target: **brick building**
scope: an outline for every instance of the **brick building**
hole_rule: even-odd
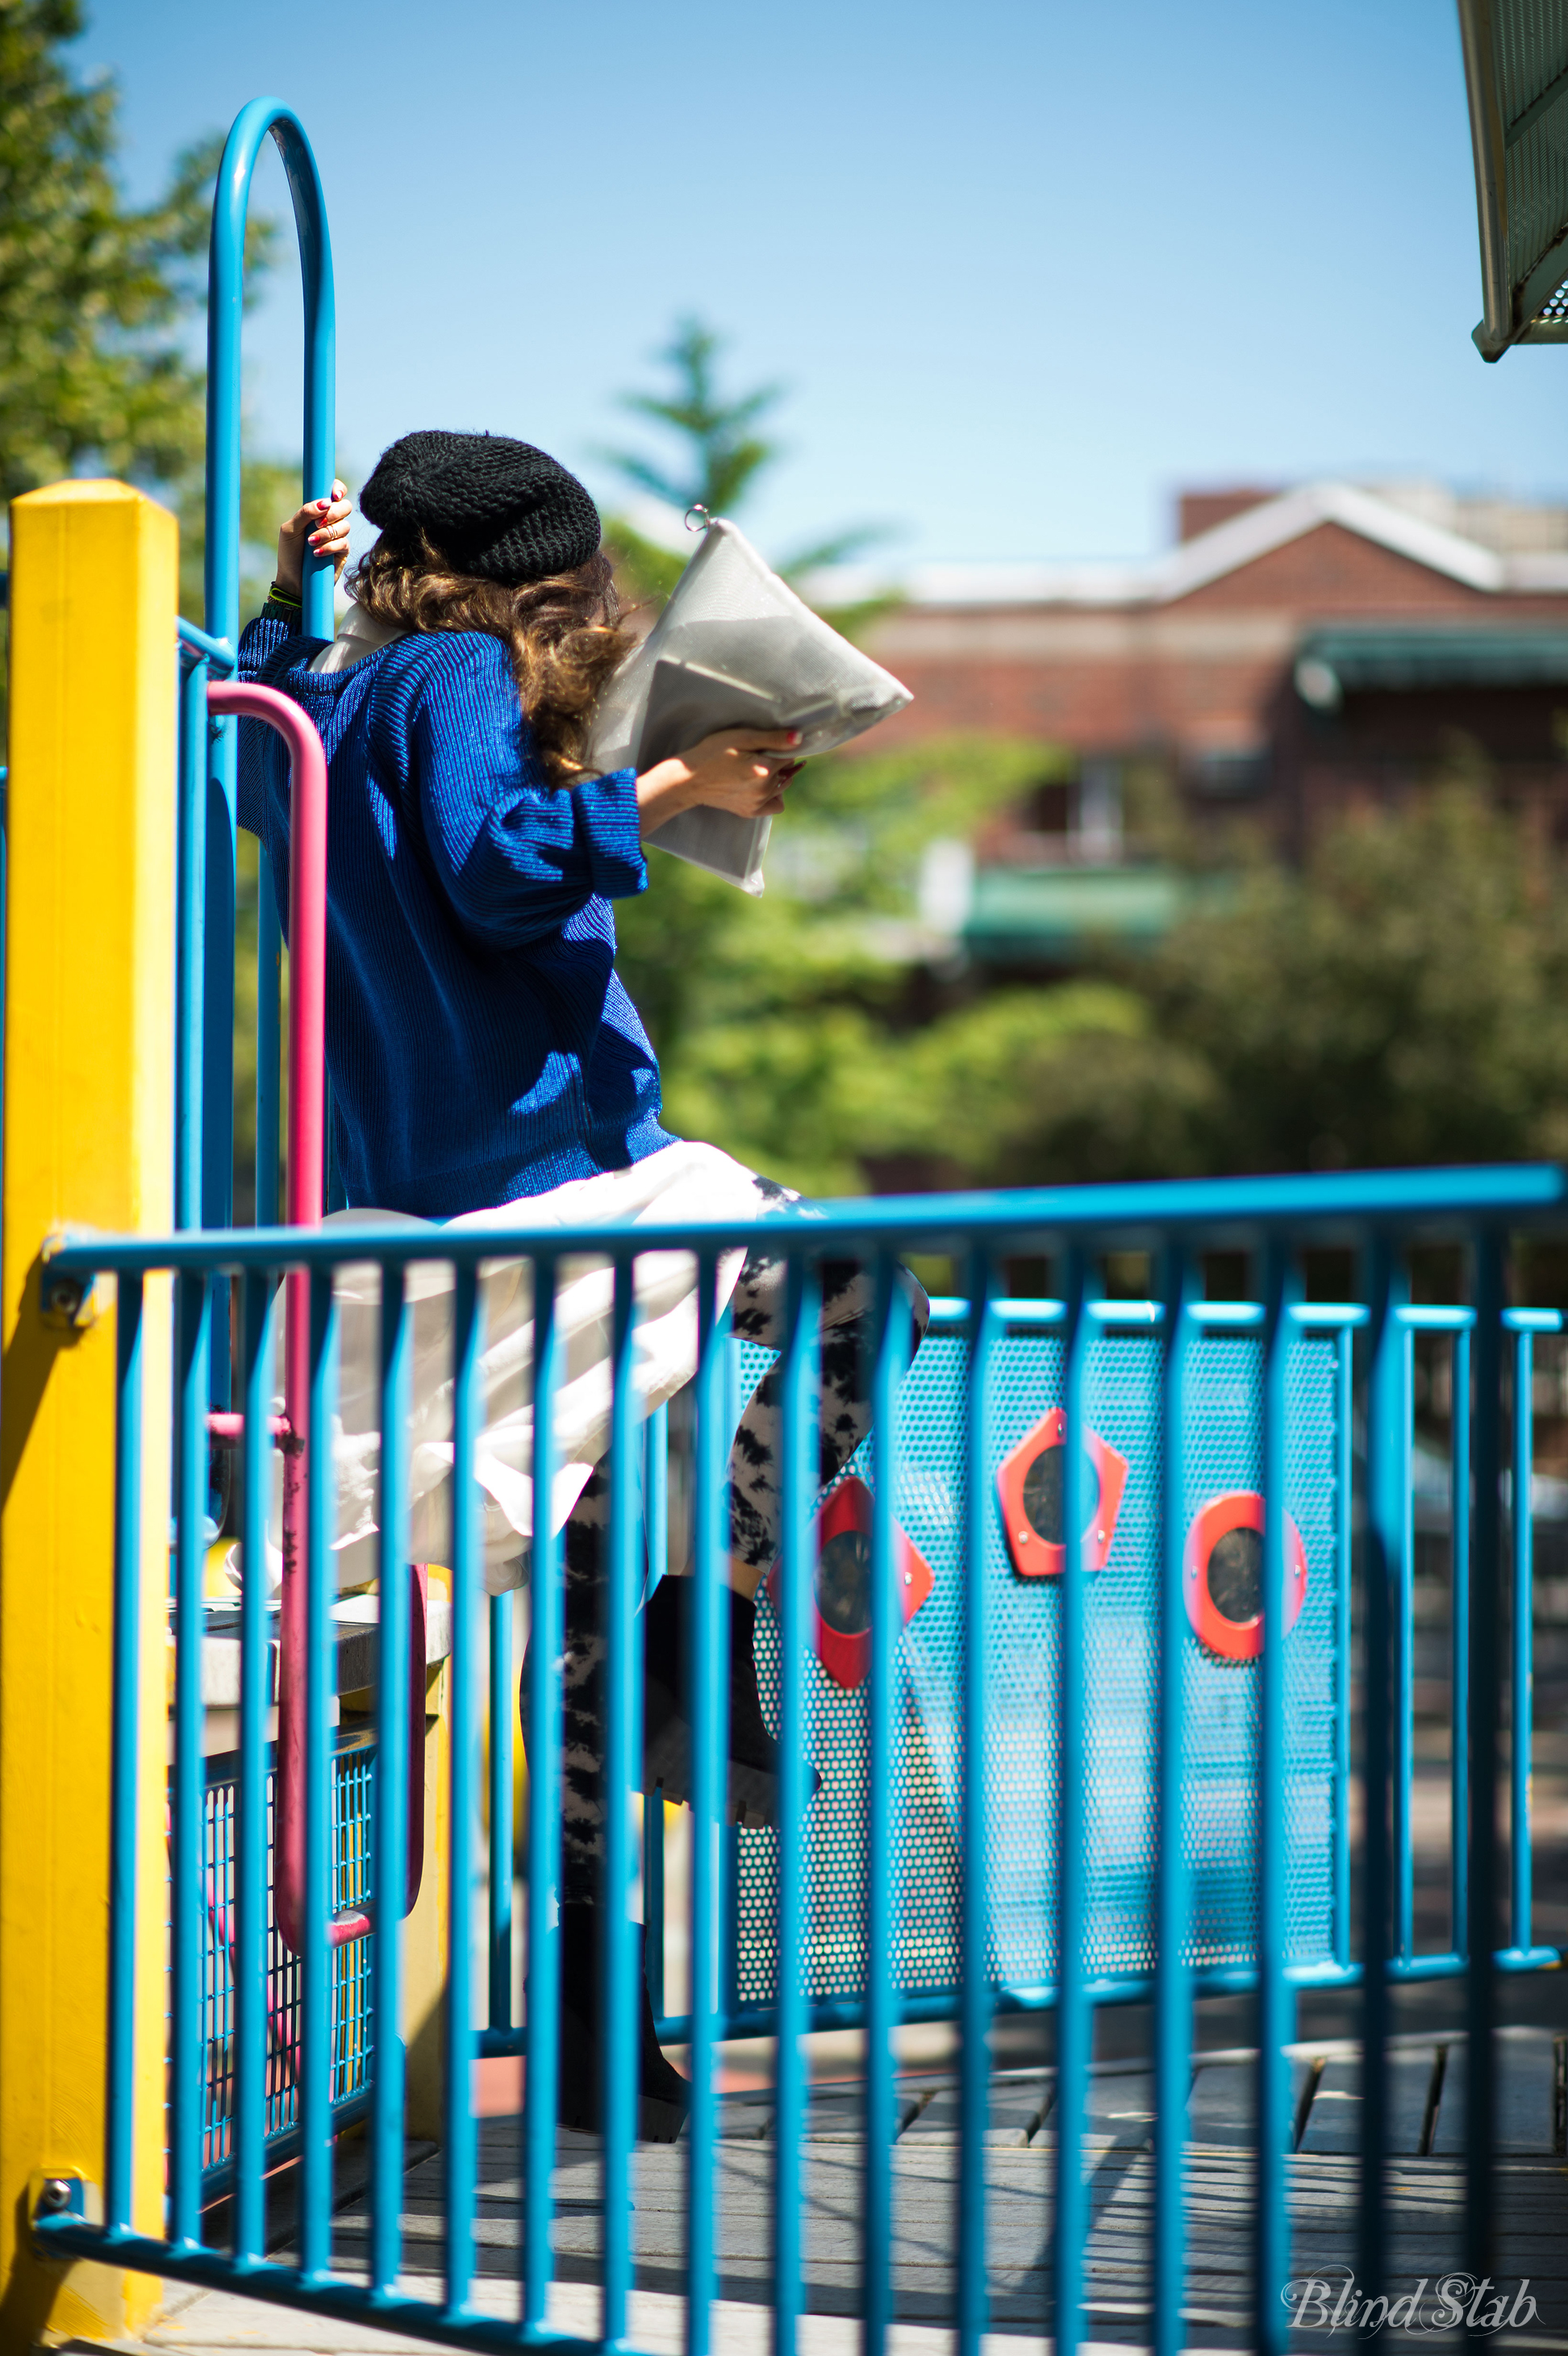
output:
[[[1174,879],[1146,866],[1123,824],[1123,786],[1133,765],[1165,776],[1195,820],[1251,811],[1294,851],[1323,815],[1356,798],[1402,796],[1457,759],[1483,766],[1501,795],[1568,836],[1568,510],[1458,498],[1432,485],[1368,489],[1327,481],[1279,494],[1250,489],[1184,498],[1177,545],[1152,560],[1124,564],[927,568],[904,583],[905,600],[867,643],[915,691],[915,704],[879,735],[878,745],[952,731],[996,731],[1064,747],[1077,773],[1069,786],[1047,788],[983,849],[964,930],[976,952],[1053,962],[1086,930],[1131,939],[1158,935],[1180,901]]]

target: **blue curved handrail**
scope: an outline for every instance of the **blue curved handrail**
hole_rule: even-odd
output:
[[[331,486],[335,435],[335,323],[332,260],[319,173],[306,134],[292,108],[265,96],[247,102],[230,130],[217,179],[209,251],[205,590],[205,626],[213,637],[233,640],[238,628],[241,466],[241,364],[244,241],[252,180],[263,141],[270,134],[280,153],[291,193],[300,254],[305,316],[303,498],[324,496]],[[305,577],[305,627],[311,635],[331,636],[333,570],[306,552]]]
[[[237,646],[240,615],[242,359],[245,236],[252,177],[263,140],[270,136],[280,153],[291,193],[301,266],[305,333],[302,498],[319,498],[331,487],[335,440],[335,311],[331,253],[320,175],[297,114],[279,101],[263,96],[242,107],[229,133],[218,175],[209,241],[204,634],[208,641]],[[227,1226],[232,1215],[232,1108],[233,940],[237,814],[235,722],[209,723],[205,701],[208,664],[190,633],[186,645],[197,657],[185,680],[182,722],[179,1044],[177,1102],[177,1219],[180,1227]],[[264,850],[259,899],[255,1214],[263,1225],[277,1218],[280,927]],[[306,552],[303,626],[312,635],[330,637],[333,627],[333,568]],[[220,1405],[227,1397],[226,1350],[215,1349],[214,1396]]]

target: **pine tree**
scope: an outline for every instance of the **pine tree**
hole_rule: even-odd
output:
[[[685,445],[682,456],[666,469],[635,452],[613,451],[606,454],[628,480],[682,513],[698,504],[713,514],[725,513],[741,504],[754,477],[778,455],[778,444],[757,435],[756,425],[782,398],[781,387],[765,386],[728,402],[719,397],[714,364],[723,344],[719,335],[693,316],[678,323],[670,343],[658,356],[675,376],[671,393],[634,392],[622,396],[621,407],[664,426]]]
[[[620,406],[675,437],[676,454],[665,464],[635,450],[613,448],[601,453],[628,484],[683,515],[698,505],[711,515],[736,516],[760,476],[780,455],[781,444],[757,430],[784,397],[782,386],[769,383],[727,399],[720,392],[717,364],[725,338],[700,319],[690,316],[676,324],[669,342],[656,356],[674,379],[668,391],[633,391],[621,396]],[[611,518],[608,532],[628,585],[639,595],[668,594],[686,561],[652,543],[625,518]],[[786,578],[795,579],[843,560],[885,535],[878,526],[854,527],[791,554],[779,567]],[[865,608],[865,617],[885,607]]]

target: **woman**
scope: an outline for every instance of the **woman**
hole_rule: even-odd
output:
[[[751,818],[781,812],[798,737],[786,731],[724,732],[645,772],[592,776],[582,758],[594,701],[628,648],[595,505],[576,478],[532,445],[498,436],[429,432],[408,434],[382,454],[360,500],[381,537],[356,571],[351,615],[330,646],[300,635],[303,551],[344,565],[350,508],[341,485],[284,524],[272,594],[242,640],[242,674],[288,692],[316,723],[330,765],[327,1045],[338,1165],[353,1208],[477,1224],[520,1216],[581,1227],[619,1218],[761,1217],[791,1196],[711,1147],[675,1140],[662,1125],[658,1062],[615,969],[614,901],[647,888],[643,841],[682,809],[703,804]],[[595,1905],[602,1846],[599,1589],[608,1485],[600,1473],[607,1390],[601,1350],[596,1407],[585,1411],[552,1508],[565,1520],[562,2120],[597,2125]],[[762,1719],[753,1661],[754,1592],[779,1550],[779,1395],[768,1376],[747,1405],[729,1460],[732,1628],[729,1810],[736,1822],[773,1821],[777,1749]],[[868,1284],[856,1265],[830,1263],[823,1272],[821,1475],[832,1479],[867,1431]],[[643,1789],[689,1798],[683,1583],[664,1580],[642,1612],[646,1684]],[[253,726],[242,732],[241,819],[267,843],[280,906],[286,906],[288,779],[278,739]],[[759,1248],[725,1267],[735,1333],[769,1345],[781,1339],[783,1264]],[[644,1333],[665,1333],[664,1355],[638,1384],[650,1406],[694,1370],[689,1274],[681,1301],[644,1300]],[[684,2115],[685,2083],[660,2054],[644,1996],[640,2132],[672,2140]],[[521,1469],[498,1462],[487,1480],[516,1556],[533,1505],[514,1499]],[[923,1330],[925,1299],[910,1282],[911,1310]]]

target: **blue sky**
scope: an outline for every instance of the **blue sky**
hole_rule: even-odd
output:
[[[609,492],[597,447],[625,435],[614,395],[641,380],[673,315],[695,310],[732,337],[731,381],[783,380],[786,455],[745,520],[773,554],[863,518],[897,528],[889,553],[927,562],[1136,554],[1165,544],[1177,486],[1415,474],[1527,495],[1562,495],[1568,356],[1548,348],[1481,363],[1468,338],[1480,307],[1474,202],[1456,26],[1448,0],[1193,0],[1001,1],[962,11],[912,0],[792,0],[789,10],[700,0],[545,7],[534,0],[98,0],[78,55],[120,80],[129,187],[150,195],[177,147],[265,91],[296,105],[316,144],[328,195],[339,297],[339,449],[362,472],[397,433],[429,424],[484,427],[536,440]],[[297,451],[298,306],[291,259],[247,333],[257,438],[280,455]],[[269,158],[257,186],[286,215],[282,177]]]

